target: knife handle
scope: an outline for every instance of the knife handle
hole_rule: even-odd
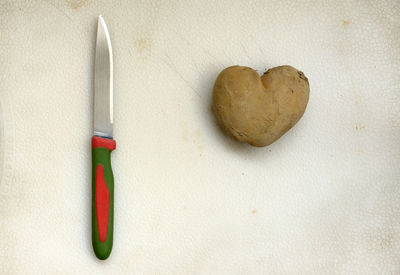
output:
[[[113,225],[114,203],[114,181],[111,163],[111,153],[116,147],[116,140],[94,136],[92,138],[92,243],[94,251],[97,257],[102,260],[107,259],[111,252],[113,243]]]

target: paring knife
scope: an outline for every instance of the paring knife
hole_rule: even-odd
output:
[[[98,19],[97,40],[96,44],[95,65],[94,88],[94,135],[92,138],[92,241],[94,252],[98,258],[104,260],[110,255],[113,243],[114,186],[114,180],[111,165],[111,153],[116,147],[116,143],[113,139],[113,64],[111,43],[107,27],[104,20],[100,14]]]

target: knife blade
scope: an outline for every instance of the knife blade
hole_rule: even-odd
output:
[[[116,147],[116,143],[113,139],[113,62],[110,36],[105,22],[101,14],[98,19],[97,35],[95,59],[94,80],[94,134],[92,138],[92,243],[95,254],[98,258],[103,260],[109,257],[112,249],[113,241],[114,191],[114,179],[111,164],[111,153]]]

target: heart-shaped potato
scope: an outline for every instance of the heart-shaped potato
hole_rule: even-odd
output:
[[[223,130],[238,141],[245,142],[258,147],[266,146],[274,142],[295,125],[302,116],[308,103],[309,95],[309,85],[308,80],[302,72],[290,66],[281,66],[273,68],[267,71],[260,77],[256,71],[248,67],[238,66],[234,66],[224,69],[219,75],[214,86],[212,108],[219,123]]]

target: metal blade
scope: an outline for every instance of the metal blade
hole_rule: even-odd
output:
[[[104,20],[100,14],[98,21],[97,38],[95,60],[94,103],[94,135],[103,137],[112,138],[113,134],[113,64],[111,43],[107,27]]]

